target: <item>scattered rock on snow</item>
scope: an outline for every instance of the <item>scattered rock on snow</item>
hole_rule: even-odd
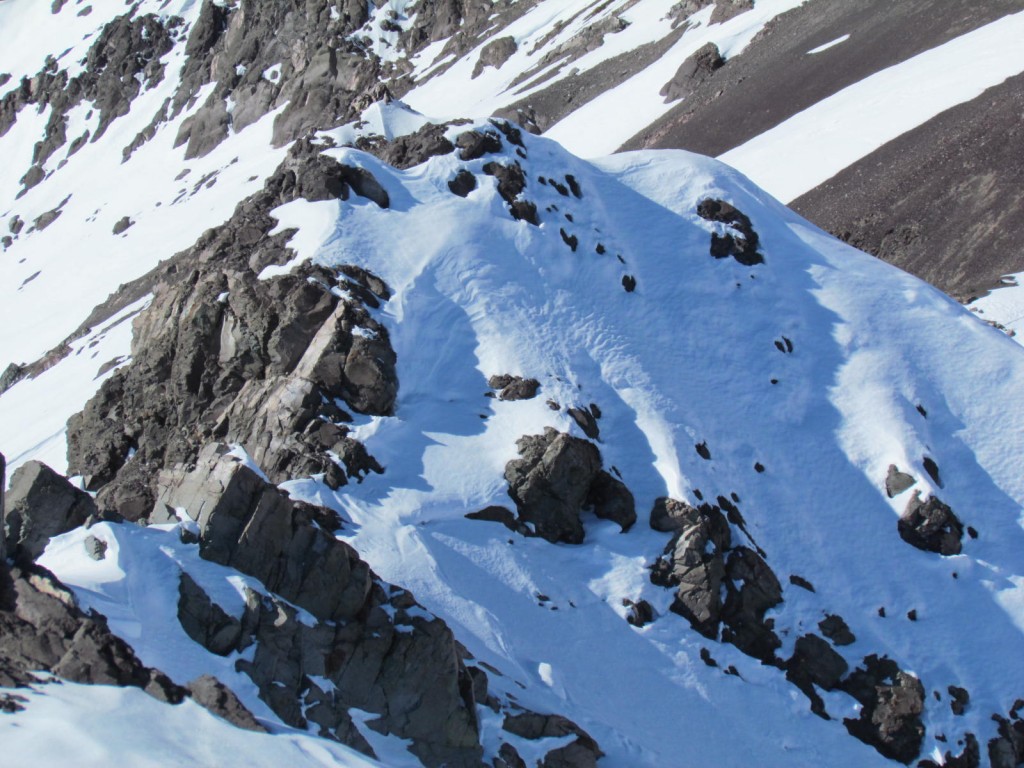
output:
[[[539,390],[540,384],[536,379],[510,375],[511,374],[501,374],[491,376],[488,381],[488,386],[494,390],[498,390],[498,399],[505,401],[525,400],[534,398]]]
[[[890,464],[885,482],[885,487],[888,498],[892,498],[902,493],[916,483],[916,479],[912,476],[899,470],[895,464]]]
[[[898,532],[902,539],[913,546],[924,551],[935,552],[945,556],[959,554],[964,530],[964,526],[951,508],[936,497],[930,496],[922,503],[919,492],[915,492],[898,522]]]

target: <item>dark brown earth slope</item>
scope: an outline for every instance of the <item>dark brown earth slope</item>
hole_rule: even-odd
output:
[[[626,143],[621,149],[682,148],[713,156],[724,153],[834,93],[873,74],[1024,7],[1024,0],[941,0],[900,0],[813,0],[774,19],[740,56],[735,57],[666,115]],[[813,56],[806,52],[849,33],[848,41]]]
[[[793,209],[839,237],[930,282],[959,299],[968,299],[998,284],[1003,275],[1024,270],[1024,246],[1020,243],[1024,227],[1024,74],[990,89],[974,100],[951,109],[884,146],[791,203]]]

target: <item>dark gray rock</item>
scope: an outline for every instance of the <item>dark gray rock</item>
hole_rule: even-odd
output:
[[[961,687],[950,685],[947,690],[951,698],[950,706],[954,715],[960,716],[964,714],[970,702],[970,696],[968,691]]]
[[[135,222],[131,220],[129,216],[124,216],[116,222],[112,230],[112,234],[119,235],[128,230]]]
[[[961,550],[964,526],[951,508],[936,497],[930,496],[922,503],[919,492],[915,492],[898,522],[898,531],[901,538],[913,546],[924,551],[935,552],[945,556],[959,554]]]
[[[470,130],[462,133],[456,139],[456,145],[459,151],[459,158],[464,161],[476,160],[486,154],[502,152],[502,142],[498,135],[491,130],[480,131]]]
[[[209,598],[205,591],[186,573],[182,571],[179,581],[179,594],[177,614],[179,622],[190,638],[214,654],[225,656],[241,648],[242,626],[238,619],[229,615]]]
[[[79,683],[138,687],[162,701],[176,703],[181,701],[185,692],[160,672],[142,665],[128,645],[109,631],[104,618],[93,611],[87,615],[80,610],[72,593],[48,571],[35,565],[9,568],[0,561],[0,687],[22,687],[37,684],[36,671],[47,671],[61,678]]]
[[[83,525],[89,517],[98,511],[90,495],[75,488],[62,476],[40,462],[30,460],[13,473],[5,502],[5,513],[7,549],[10,553],[33,560],[41,554],[51,538]]]
[[[473,79],[479,76],[488,65],[498,69],[517,51],[517,45],[514,37],[505,36],[496,39],[485,45],[482,49],[472,74]]]
[[[748,217],[729,203],[722,200],[707,198],[697,205],[697,215],[709,221],[722,223],[732,231],[722,235],[711,233],[711,255],[718,259],[731,256],[739,263],[746,266],[752,266],[764,262],[764,257],[758,252],[759,238]]]
[[[448,182],[449,189],[454,194],[464,198],[471,192],[477,188],[476,176],[466,169],[460,169],[454,178]]]
[[[903,671],[889,658],[872,655],[865,658],[863,667],[859,667],[843,681],[842,688],[863,705],[858,719],[848,718],[843,721],[852,735],[875,748],[883,756],[907,764],[916,758],[920,752],[925,730],[921,720],[924,706],[924,687],[917,678]]]
[[[106,553],[108,546],[106,542],[99,539],[91,535],[85,539],[84,544],[86,551],[90,558],[97,561],[105,559]]]
[[[628,531],[635,523],[637,518],[634,497],[625,484],[604,470],[600,470],[595,476],[591,483],[586,500],[586,504],[592,507],[594,513],[598,518],[610,520],[619,524],[623,532]]]
[[[707,43],[692,54],[681,64],[671,80],[662,87],[660,95],[664,97],[666,103],[686,97],[691,91],[695,85],[701,84],[712,76],[716,70],[720,69],[726,63],[715,43]]]
[[[518,714],[506,716],[502,726],[503,730],[525,739],[534,740],[554,737],[575,736],[574,740],[565,746],[548,752],[538,765],[542,768],[596,768],[597,761],[603,754],[594,739],[576,724],[560,715],[544,715],[533,712],[526,711]]]
[[[830,614],[817,624],[821,632],[837,646],[844,646],[852,644],[856,641],[856,637],[850,630],[846,622],[841,616]]]
[[[642,627],[654,620],[654,609],[648,601],[644,600],[640,600],[636,602],[630,601],[628,607],[627,622],[632,625],[638,627]]]
[[[210,675],[203,675],[187,684],[186,689],[193,700],[215,715],[240,728],[261,733],[268,733],[267,729],[259,723],[250,711],[244,706],[235,693],[216,678]]]
[[[832,647],[827,641],[814,634],[798,637],[792,657],[784,663],[787,678],[805,693],[811,701],[812,712],[829,720],[823,701],[816,691],[815,686],[827,691],[835,690],[848,670],[848,663]]]
[[[725,568],[727,595],[722,610],[723,631],[722,640],[731,643],[745,653],[766,663],[776,663],[775,652],[782,643],[774,632],[771,620],[766,620],[765,615],[768,610],[782,603],[782,588],[775,574],[759,554],[743,546],[730,550]]]
[[[660,497],[655,501],[650,514],[649,523],[651,528],[658,531],[674,533],[693,525],[698,518],[698,513],[696,509],[684,502],[666,497]]]
[[[491,389],[498,390],[498,398],[505,401],[526,400],[535,397],[541,384],[535,379],[504,374],[491,376],[488,381],[488,385]]]
[[[530,527],[537,535],[551,542],[581,543],[585,537],[580,512],[586,501],[591,484],[602,466],[599,451],[591,442],[546,428],[543,435],[525,436],[516,441],[521,458],[508,462],[505,471],[505,478],[509,485],[509,494],[516,504],[520,521]]]
[[[567,411],[568,415],[572,418],[584,433],[588,437],[595,440],[599,438],[600,431],[596,416],[590,408],[569,407]]]
[[[731,547],[731,535],[728,523],[717,506],[703,505],[698,509],[684,505],[674,506],[670,519],[676,533],[652,569],[651,580],[657,585],[675,589],[676,593],[671,610],[687,619],[698,632],[711,639],[717,639],[723,607],[722,588],[726,573],[724,555]]]
[[[450,154],[456,147],[444,136],[449,126],[445,124],[429,123],[411,134],[387,140],[382,137],[360,137],[355,144],[358,149],[369,152],[393,167],[400,169],[407,169],[418,165],[435,156]]]
[[[912,476],[899,470],[896,465],[890,464],[888,470],[885,485],[886,492],[888,497],[892,498],[902,493],[916,483],[916,479]]]
[[[499,195],[508,203],[512,216],[518,220],[524,220],[539,227],[539,221],[535,204],[522,198],[521,195],[526,186],[526,180],[524,172],[518,162],[507,164],[495,162],[489,162],[483,166],[484,173],[497,178]]]
[[[157,505],[183,509],[198,522],[200,529],[200,554],[206,559],[235,568],[259,579],[271,590],[325,621],[349,621],[363,608],[370,586],[369,569],[350,547],[313,524],[309,511],[295,503],[230,454],[226,446],[211,444],[202,450],[192,471],[184,466],[161,473]],[[186,590],[187,580],[182,579],[182,589]]]

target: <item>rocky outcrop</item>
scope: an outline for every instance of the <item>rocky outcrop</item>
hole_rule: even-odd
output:
[[[710,254],[717,259],[732,256],[737,262],[746,266],[752,266],[764,262],[764,256],[758,252],[759,238],[748,217],[728,202],[709,198],[702,201],[697,208],[697,214],[705,220],[724,224],[727,230],[722,236],[715,232],[711,234]]]
[[[348,622],[362,609],[370,589],[369,568],[349,546],[337,540],[316,521],[315,508],[294,502],[231,453],[226,445],[210,444],[201,451],[193,469],[183,466],[160,473],[157,515],[165,509],[182,509],[198,523],[200,555],[205,559],[234,568],[260,580],[268,589],[323,621]]]
[[[79,608],[73,594],[48,571],[32,564],[9,568],[0,562],[0,687],[24,687],[37,683],[36,672],[45,671],[64,679],[80,683],[138,687],[162,701],[178,703],[186,693],[158,671],[144,666],[125,642],[110,633],[102,616],[84,613]]]
[[[80,145],[88,140],[96,141],[117,118],[126,115],[137,96],[162,81],[165,67],[160,59],[172,49],[183,20],[174,16],[163,20],[152,14],[135,16],[133,10],[114,19],[102,29],[86,55],[81,72],[73,77],[50,56],[42,69],[33,79],[23,78],[18,87],[4,95],[0,103],[0,135],[4,135],[16,121],[19,111],[26,105],[52,108],[42,138],[34,147],[31,173],[24,178],[25,190],[43,179],[43,167],[55,152],[71,140]],[[81,136],[68,136],[68,112],[86,101],[99,112],[99,118],[95,131]]]
[[[0,453],[0,562],[4,562],[7,556],[6,549],[6,513],[5,509],[6,481],[6,459],[2,453]]]
[[[898,522],[898,531],[901,538],[913,546],[924,551],[933,552],[947,556],[961,553],[964,526],[950,507],[934,496],[929,496],[925,501],[921,501],[919,492],[915,492]]]
[[[5,500],[6,548],[12,554],[33,561],[43,552],[51,537],[64,533],[85,523],[88,518],[98,512],[90,495],[75,488],[62,476],[38,461],[28,461],[12,474],[10,490]]]
[[[852,735],[877,749],[883,756],[908,764],[919,755],[925,731],[921,718],[924,706],[924,687],[916,677],[902,670],[889,658],[872,655],[865,658],[863,667],[858,667],[843,683],[841,687],[863,705],[858,719],[848,718],[843,721]]]
[[[503,723],[503,729],[519,737],[531,740],[538,740],[544,738],[574,736],[574,740],[564,746],[549,752],[538,764],[540,768],[596,768],[597,760],[604,755],[594,740],[576,724],[559,715],[544,715],[526,711],[520,713],[506,716]]]
[[[509,486],[508,492],[518,509],[518,524],[531,534],[553,542],[579,544],[585,537],[580,513],[586,506],[592,506],[596,513],[620,523],[625,531],[635,519],[631,494],[620,482],[602,472],[600,453],[594,443],[559,432],[550,427],[541,435],[524,436],[516,442],[520,457],[506,464],[505,478]]]
[[[664,498],[655,503],[651,516],[651,526],[657,530],[673,531],[674,535],[652,568],[651,581],[657,585],[676,590],[671,610],[687,619],[693,628],[708,638],[730,642],[745,653],[766,662],[777,663],[774,652],[782,644],[774,633],[772,622],[764,618],[767,611],[782,602],[782,588],[776,576],[757,552],[744,546],[733,547],[729,522],[719,507],[707,503],[695,508],[683,502]]]
[[[202,446],[212,437],[241,444],[273,481],[320,474],[332,488],[383,470],[349,434],[347,407],[359,413],[389,414],[397,397],[396,360],[386,329],[369,314],[391,295],[378,277],[354,267],[332,270],[307,264],[267,280],[258,277],[265,266],[287,262],[292,255],[284,245],[291,233],[268,234],[277,224],[268,211],[291,199],[328,200],[359,194],[386,205],[386,192],[367,171],[346,166],[325,157],[310,142],[299,142],[261,192],[241,203],[228,223],[207,233],[167,268],[151,306],[135,320],[132,364],[115,372],[81,413],[70,420],[68,436],[70,470],[85,477],[88,489],[99,490],[98,505],[134,520],[152,509],[155,498],[154,481],[160,469],[193,460]]]
[[[224,656],[246,650],[237,667],[253,679],[262,698],[285,723],[297,728],[313,728],[321,735],[373,754],[347,712],[354,707],[378,714],[369,727],[412,741],[411,749],[426,765],[478,766],[482,759],[475,704],[499,705],[487,696],[486,675],[469,673],[464,663],[466,655],[443,622],[424,610],[407,591],[382,582],[348,545],[329,535],[331,512],[292,501],[223,447],[213,444],[203,449],[193,469],[183,466],[161,475],[159,504],[178,509],[196,522],[200,555],[258,579],[266,591],[246,590],[243,610],[233,615],[217,604],[189,574],[180,574],[178,617],[188,636],[211,652]],[[514,717],[506,731],[527,738],[574,733],[576,741],[548,754],[545,765],[589,765],[600,753],[592,739],[563,717],[535,715],[546,723],[540,736],[524,735],[529,729]],[[230,716],[236,707],[229,693],[207,683],[203,687]],[[591,762],[573,763],[589,754]]]

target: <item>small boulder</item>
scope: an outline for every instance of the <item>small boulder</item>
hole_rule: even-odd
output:
[[[459,150],[459,158],[464,161],[476,160],[486,154],[500,152],[502,148],[502,142],[496,134],[490,131],[482,132],[472,130],[461,133],[456,139],[456,145]]]
[[[457,196],[465,198],[471,192],[477,188],[477,183],[475,175],[466,169],[460,169],[454,178],[448,181],[448,186],[450,191]]]
[[[885,487],[888,498],[892,498],[904,492],[916,483],[916,479],[912,476],[899,470],[896,465],[890,463],[885,483]]]
[[[850,630],[844,619],[838,615],[829,614],[817,624],[822,633],[828,638],[837,646],[844,646],[852,644],[856,641],[856,637]]]
[[[136,223],[127,216],[124,216],[115,223],[112,230],[112,234],[116,236],[122,234]]]
[[[680,66],[672,78],[662,87],[660,94],[667,103],[678,100],[687,96],[697,87],[708,79],[725,64],[725,60],[722,56],[716,44],[709,42],[690,55]]]

